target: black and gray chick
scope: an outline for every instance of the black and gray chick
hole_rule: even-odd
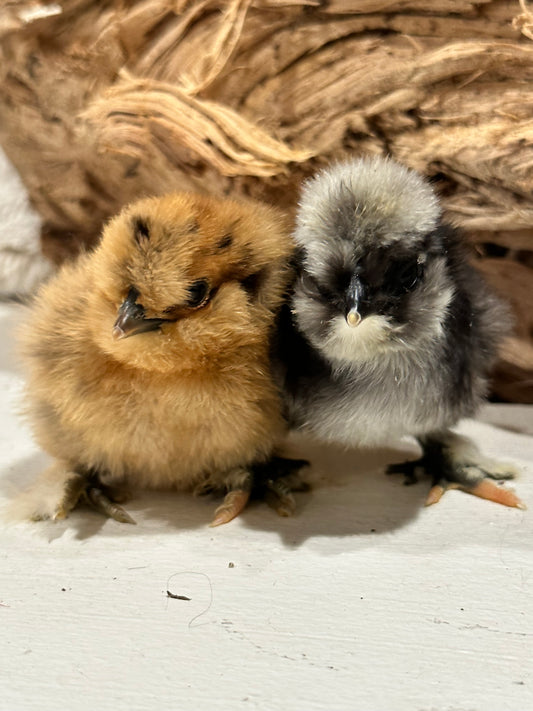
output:
[[[421,459],[391,467],[391,471],[403,471],[414,482],[417,469],[423,469],[433,477],[433,486],[426,503],[436,503],[447,488],[458,488],[505,505],[524,507],[516,495],[493,481],[513,478],[515,469],[484,458],[472,442],[450,430],[461,418],[472,416],[487,395],[489,371],[495,359],[498,343],[508,330],[509,319],[506,309],[488,289],[478,271],[470,264],[458,231],[442,222],[439,202],[430,184],[418,174],[390,160],[377,157],[334,165],[305,184],[298,211],[295,239],[300,249],[298,275],[291,301],[282,318],[280,337],[281,356],[284,364],[287,417],[294,428],[309,432],[323,440],[360,448],[385,444],[407,435],[415,436],[423,450]]]

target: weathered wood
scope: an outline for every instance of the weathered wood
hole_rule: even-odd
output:
[[[66,0],[59,4],[9,0],[0,7],[0,142],[24,179],[34,204],[44,218],[43,247],[56,261],[96,239],[102,223],[124,203],[142,195],[180,189],[255,196],[294,210],[301,180],[329,161],[369,153],[389,154],[434,179],[449,218],[467,231],[479,254],[479,263],[497,289],[511,301],[516,317],[516,337],[504,350],[495,387],[500,396],[532,401],[533,353],[531,303],[526,292],[533,289],[533,12],[524,0],[303,0],[289,3],[284,0],[106,0]]]

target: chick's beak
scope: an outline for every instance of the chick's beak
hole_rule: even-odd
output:
[[[354,308],[351,308],[346,315],[346,319],[347,323],[350,327],[354,327],[358,326],[362,319],[362,318],[358,311]]]
[[[136,303],[137,294],[134,290],[130,290],[128,296],[118,310],[118,316],[114,324],[112,332],[113,338],[117,340],[141,333],[158,329],[165,320],[156,318],[150,319],[145,318],[144,309],[141,305]]]
[[[345,307],[346,305],[345,317],[347,324],[352,328],[356,327],[361,323],[362,319],[360,311],[360,303],[363,297],[363,286],[358,278],[354,276],[351,281],[345,296]]]

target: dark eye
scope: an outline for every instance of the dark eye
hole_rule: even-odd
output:
[[[393,263],[386,272],[385,284],[388,291],[396,295],[400,295],[412,291],[423,276],[423,265],[417,261],[403,261]]]
[[[206,279],[199,279],[191,284],[188,290],[187,306],[192,307],[198,307],[206,300],[209,294],[209,285]]]
[[[317,279],[306,272],[302,272],[300,279],[300,283],[306,295],[314,299],[322,299],[331,300],[334,296],[326,287],[319,283]]]

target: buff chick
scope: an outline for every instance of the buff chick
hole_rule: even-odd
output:
[[[211,525],[223,524],[238,515],[247,503],[253,481],[253,466],[268,470],[268,461],[285,430],[278,391],[272,380],[269,362],[269,338],[289,277],[288,264],[293,248],[284,216],[266,205],[178,193],[139,201],[126,208],[106,225],[99,247],[65,267],[38,293],[19,334],[23,361],[27,369],[27,412],[38,444],[56,460],[16,502],[18,516],[35,520],[64,518],[82,497],[116,520],[134,522],[119,504],[124,490],[148,488],[225,492],[225,498]]]

